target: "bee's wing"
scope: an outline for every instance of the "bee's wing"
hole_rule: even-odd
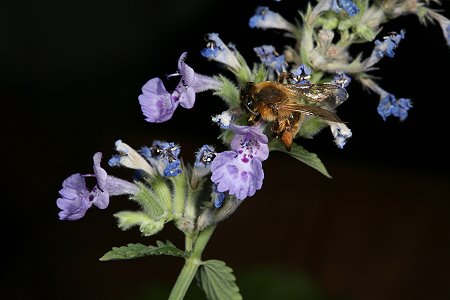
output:
[[[293,96],[300,98],[309,103],[315,103],[326,107],[329,109],[333,109],[341,104],[348,98],[348,94],[346,90],[339,86],[333,84],[327,83],[322,84],[289,84],[285,87],[290,90]]]
[[[302,113],[308,115],[316,116],[326,120],[334,122],[343,123],[341,120],[335,113],[325,109],[315,106],[310,106],[293,103],[292,104],[288,103],[284,104],[280,104],[276,107],[280,110],[285,110],[289,111]]]

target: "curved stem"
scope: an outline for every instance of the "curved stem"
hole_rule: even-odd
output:
[[[195,240],[191,254],[188,258],[185,259],[185,263],[169,296],[169,300],[182,300],[186,293],[194,278],[199,266],[202,264],[201,255],[215,229],[215,225],[212,225],[199,233],[197,239]],[[192,235],[188,238],[191,239]]]

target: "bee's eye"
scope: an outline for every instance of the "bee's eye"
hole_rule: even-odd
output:
[[[253,101],[252,100],[248,100],[246,103],[247,107],[251,109],[255,108],[254,107]]]

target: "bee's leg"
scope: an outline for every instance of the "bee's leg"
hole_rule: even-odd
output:
[[[292,113],[292,115],[288,118],[289,124],[290,125],[286,126],[281,136],[281,140],[285,146],[286,150],[289,151],[291,150],[292,142],[298,132],[300,128],[301,124],[304,120],[304,116],[299,113]]]
[[[292,143],[294,137],[290,131],[288,130],[284,130],[281,136],[281,140],[284,145],[285,145],[285,149],[288,151],[291,151]]]
[[[281,83],[283,83],[285,79],[287,79],[289,77],[289,73],[285,72],[281,72],[283,73],[279,74],[278,78],[278,82]]]
[[[272,134],[273,138],[278,138],[284,129],[285,125],[283,122],[278,120],[273,123],[272,130]]]
[[[259,115],[261,114],[251,114],[247,121],[247,122],[249,126],[253,126],[255,123],[259,121],[261,116]]]

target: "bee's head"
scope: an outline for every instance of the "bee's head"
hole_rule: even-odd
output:
[[[241,108],[246,112],[252,114],[257,114],[254,110],[255,106],[255,100],[254,95],[255,91],[255,87],[253,82],[247,82],[246,85],[241,88],[240,94],[240,98]]]

